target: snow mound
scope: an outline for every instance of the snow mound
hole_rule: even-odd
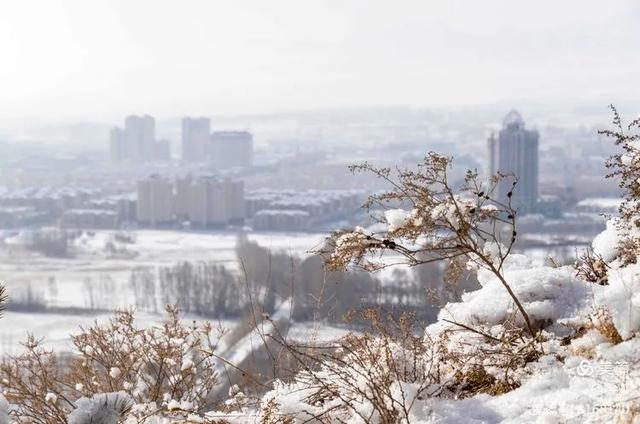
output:
[[[632,264],[625,267],[616,269],[610,269],[608,275],[609,285],[594,290],[597,304],[606,307],[612,318],[614,325],[623,339],[628,339],[640,330],[640,264]]]
[[[133,403],[129,395],[123,392],[97,394],[91,398],[81,398],[76,403],[76,409],[68,416],[68,424],[87,424],[91,423],[112,424],[118,424],[123,417],[123,414],[131,407]]]
[[[547,267],[526,267],[527,263],[523,258],[515,257],[511,264],[505,268],[504,277],[533,321],[543,326],[559,320],[572,317],[589,302],[591,295],[590,287],[582,281],[575,277],[575,270],[570,267],[551,268]],[[443,319],[451,320],[471,326],[486,325],[492,326],[504,323],[511,316],[515,316],[515,320],[521,324],[525,323],[508,292],[498,278],[488,273],[480,272],[478,276],[482,287],[478,290],[462,294],[462,302],[449,304],[439,313],[439,322],[433,325],[439,328],[443,325]]]
[[[596,254],[601,256],[607,262],[613,261],[617,255],[617,249],[621,241],[622,236],[618,227],[619,224],[617,219],[612,219],[607,221],[605,230],[596,236],[592,242],[592,249]]]

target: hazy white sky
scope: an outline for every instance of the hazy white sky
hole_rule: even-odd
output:
[[[304,108],[403,104],[410,105],[469,104],[516,98],[549,99],[602,97],[608,103],[640,97],[640,0],[392,0],[232,0],[4,0],[0,2],[0,113],[4,118],[30,117],[104,119],[132,112],[146,112],[162,116],[276,111]]]

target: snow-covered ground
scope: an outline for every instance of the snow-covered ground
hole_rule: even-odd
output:
[[[11,354],[21,351],[20,344],[29,332],[45,340],[45,346],[57,350],[66,350],[71,347],[69,334],[77,331],[80,326],[88,326],[97,321],[104,322],[113,316],[108,312],[80,311],[89,306],[88,292],[90,286],[109,284],[110,290],[100,290],[100,306],[109,309],[130,307],[134,301],[132,288],[129,283],[131,270],[137,267],[165,265],[170,265],[180,261],[209,261],[223,264],[231,269],[236,269],[235,245],[238,235],[230,232],[212,232],[204,233],[149,230],[141,230],[131,234],[135,237],[135,243],[119,243],[113,239],[116,233],[109,231],[100,231],[85,234],[74,241],[74,258],[53,258],[26,251],[19,246],[19,235],[8,239],[0,252],[0,278],[6,285],[11,295],[22,296],[27,285],[51,307],[59,308],[60,313],[33,313],[6,311],[0,320],[0,353]],[[281,233],[249,233],[248,238],[264,247],[297,255],[303,255],[323,240],[323,234]],[[158,322],[163,318],[160,314],[139,312],[135,315],[141,328]],[[344,330],[321,327],[315,329],[321,338],[332,338],[334,334],[341,334]],[[107,244],[115,241],[118,248],[125,248],[128,253],[114,257],[104,248]],[[306,334],[314,325],[300,324],[291,329],[293,335]],[[238,324],[234,321],[222,321],[220,325],[229,330]],[[64,308],[71,308],[68,313],[64,313]]]
[[[115,233],[110,231],[86,233],[74,241],[75,256],[71,258],[52,258],[25,251],[18,246],[16,238],[6,240],[9,246],[0,250],[0,280],[4,281],[9,291],[20,295],[29,284],[38,295],[43,296],[46,304],[55,307],[71,307],[84,308],[89,306],[87,286],[109,284],[108,298],[101,299],[101,306],[113,308],[130,306],[133,302],[133,292],[129,284],[131,270],[137,267],[168,265],[181,261],[207,261],[220,263],[232,269],[236,268],[235,246],[238,235],[231,232],[209,232],[205,233],[147,230],[133,232],[135,243],[119,243],[114,240]],[[323,240],[323,234],[283,233],[249,233],[248,238],[264,247],[297,255],[303,255]],[[111,242],[128,253],[110,255],[105,246]]]
[[[92,325],[96,322],[103,323],[114,317],[112,313],[65,314],[55,313],[33,313],[5,311],[0,319],[0,356],[7,354],[18,354],[22,349],[21,343],[25,341],[27,334],[32,334],[38,338],[42,338],[44,347],[58,351],[69,351],[73,348],[69,335],[78,333],[81,327],[85,328]],[[289,330],[288,335],[291,340],[309,342],[309,340],[324,341],[334,340],[345,335],[349,330],[318,323],[304,322],[294,324]],[[138,312],[136,316],[137,327],[144,328],[160,323],[163,317],[161,314]],[[236,320],[208,320],[217,328],[231,330],[242,321]],[[202,320],[198,316],[185,315],[183,321]],[[221,342],[221,347],[225,346],[224,336]]]
[[[69,334],[78,333],[79,327],[88,327],[97,321],[102,323],[112,318],[113,314],[107,313],[91,314],[93,313],[81,314],[32,313],[5,311],[0,319],[0,354],[18,354],[22,349],[20,343],[24,342],[28,333],[44,340],[43,347],[59,351],[69,351],[72,347]],[[138,323],[141,327],[150,325],[161,320],[161,316],[148,313],[136,313]]]

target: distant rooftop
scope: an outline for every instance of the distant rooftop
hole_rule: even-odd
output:
[[[515,110],[512,110],[504,117],[503,122],[503,127],[506,127],[505,128],[509,126],[515,125],[519,127],[524,127],[525,123],[520,113]]]

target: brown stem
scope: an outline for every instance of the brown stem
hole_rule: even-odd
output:
[[[496,269],[492,262],[483,256],[480,256],[487,265],[492,273],[496,276],[507,291],[510,296],[516,305],[523,317],[527,326],[528,330],[533,338],[536,339],[536,332],[531,322],[528,314],[520,301],[517,296],[513,291],[510,286],[506,281],[500,271]]]

